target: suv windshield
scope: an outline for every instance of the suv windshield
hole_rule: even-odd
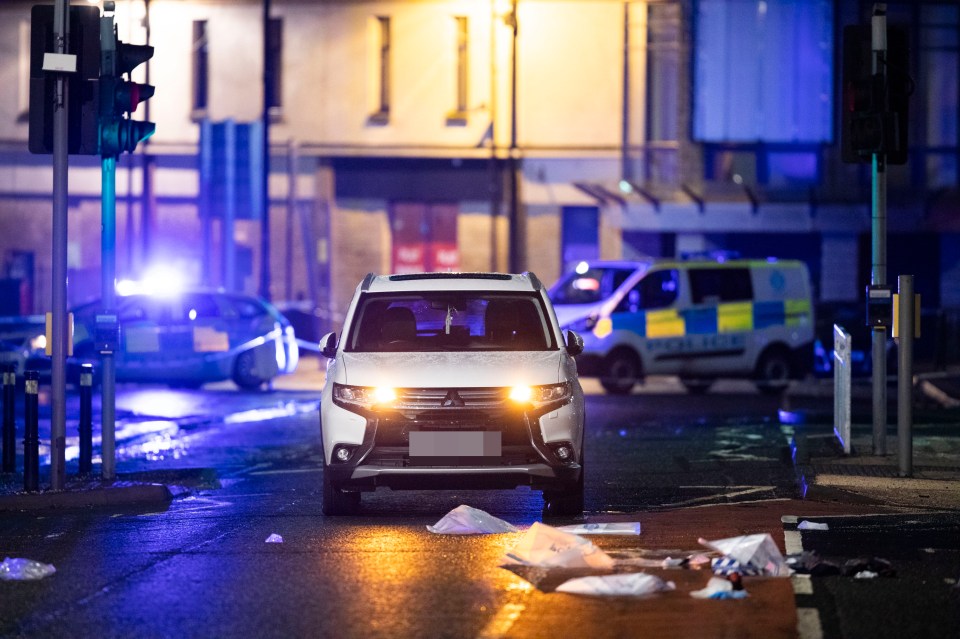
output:
[[[557,348],[544,307],[535,296],[495,293],[438,291],[392,295],[367,295],[359,301],[345,349],[350,352],[371,352],[508,351],[532,351],[553,350]]]
[[[598,302],[611,296],[616,290],[632,273],[636,272],[636,268],[612,267],[590,267],[585,269],[578,267],[578,269],[563,276],[549,291],[549,296],[554,305],[575,304],[589,304]]]

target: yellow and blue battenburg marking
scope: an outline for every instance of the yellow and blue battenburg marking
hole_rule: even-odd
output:
[[[742,302],[722,303],[716,306],[680,310],[674,309],[661,309],[642,312],[631,312],[615,313],[608,318],[601,319],[594,328],[594,335],[601,340],[615,330],[627,330],[646,338],[682,337],[688,335],[696,335],[743,332],[778,326],[799,326],[810,321],[811,303],[806,299],[790,299],[776,301]]]

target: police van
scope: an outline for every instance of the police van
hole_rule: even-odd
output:
[[[626,394],[647,375],[676,375],[691,393],[705,393],[718,377],[752,378],[763,393],[776,393],[785,389],[790,379],[802,377],[813,369],[814,322],[808,269],[804,263],[793,260],[728,258],[721,256],[631,261],[583,261],[548,291],[562,328],[576,331],[584,338],[584,352],[576,358],[580,377],[597,377],[608,394]]]

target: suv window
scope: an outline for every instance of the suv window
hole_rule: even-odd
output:
[[[749,268],[691,268],[688,272],[690,282],[691,298],[692,304],[700,304],[710,302],[747,301],[753,298],[752,286]]]
[[[417,294],[387,295],[380,294],[365,296],[359,301],[346,343],[346,350],[352,352],[377,352],[500,351],[553,350],[557,349],[544,307],[537,298],[532,296],[477,292],[463,293],[439,292],[426,292]]]

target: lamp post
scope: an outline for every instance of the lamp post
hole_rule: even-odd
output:
[[[509,166],[509,270],[515,274],[526,270],[526,225],[525,212],[521,209],[519,201],[519,174],[520,166],[517,143],[517,63],[518,21],[517,16],[518,0],[511,0],[511,9],[507,19],[512,31],[511,44],[511,60],[510,81],[511,85]]]

